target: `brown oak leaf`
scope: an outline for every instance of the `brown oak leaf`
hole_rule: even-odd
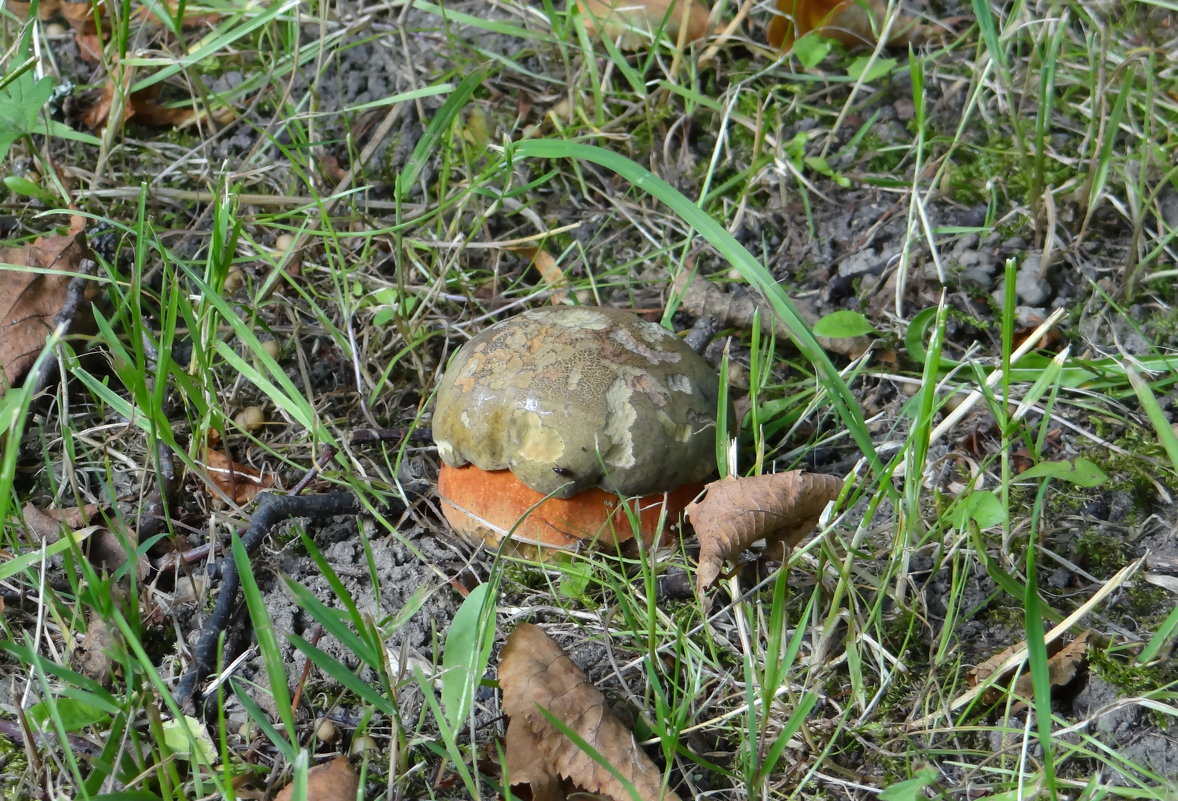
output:
[[[677,794],[663,788],[661,772],[639,747],[632,733],[609,711],[605,699],[554,640],[537,625],[523,623],[512,632],[502,653],[498,675],[503,694],[503,709],[509,717],[505,751],[506,770],[513,784],[531,784],[533,801],[565,800],[562,779],[607,801],[630,801],[631,796],[622,782],[551,723],[541,710],[558,720],[584,740],[630,784],[644,801],[679,801]]]
[[[74,278],[85,283],[85,309],[94,293],[93,284],[78,275],[81,264],[88,254],[83,231],[85,218],[75,217],[67,234],[38,237],[31,245],[0,248],[0,362],[5,374],[2,384],[9,387],[19,380],[32,365],[45,343],[48,335],[59,322],[74,323],[72,319],[57,321],[58,315],[78,310],[69,308]]]
[[[308,771],[306,801],[355,801],[359,785],[359,778],[345,756],[340,756],[331,761],[315,766]],[[275,795],[274,801],[290,801],[294,792],[294,782],[286,786]]]
[[[60,14],[74,32],[80,56],[90,63],[101,63],[105,40],[99,33],[99,22],[107,38],[115,27],[109,18],[105,0],[92,1],[86,0],[41,0],[38,5],[38,17],[44,21]],[[137,31],[164,31],[161,15],[170,17],[169,25],[174,24],[180,7],[178,0],[167,0],[163,3],[141,4],[131,13],[130,21]],[[209,26],[221,19],[219,15],[186,10],[180,25],[184,27]],[[18,0],[8,0],[5,7],[21,19],[26,19],[31,9],[31,3]]]
[[[109,527],[99,524],[90,524],[90,520],[98,516],[99,508],[96,504],[80,508],[40,510],[30,503],[23,509],[23,518],[29,531],[46,543],[52,543],[60,539],[63,529],[68,530],[81,547],[91,564],[100,570],[115,571],[130,559],[135,559],[135,575],[142,580],[149,572],[150,566],[146,555],[135,551],[131,539],[122,538]]]
[[[1050,683],[1053,688],[1064,686],[1073,680],[1086,657],[1088,641],[1092,630],[1085,630],[1067,645],[1060,647],[1058,642],[1052,644],[1057,650],[1049,656],[1048,665]],[[1013,653],[1025,649],[1026,643],[1019,643],[1003,650],[977,665],[968,675],[969,682],[973,687],[990,678]],[[1024,670],[1016,679],[1013,689],[1015,695],[1028,699],[1033,698],[1033,684],[1030,670]],[[982,696],[983,702],[991,704],[997,702],[1005,690],[997,684],[1008,685],[1010,670],[998,679],[996,684]]]
[[[111,670],[113,662],[112,651],[117,643],[115,633],[101,617],[93,613],[89,617],[86,634],[71,655],[71,661],[77,670],[89,678],[109,686],[112,679]]]
[[[663,36],[672,42],[677,41],[681,25],[686,25],[686,40],[690,42],[701,39],[709,33],[709,7],[699,0],[575,0],[588,33],[618,41],[621,49],[636,50],[648,45],[651,40],[650,35],[662,28]]]
[[[770,46],[788,52],[796,40],[813,31],[824,37],[835,40],[849,47],[872,46],[878,41],[887,7],[887,0],[775,0],[778,12],[769,23],[766,37]],[[921,24],[911,17],[899,15],[890,29],[887,44],[893,47],[918,44],[928,36],[931,28]]]
[[[264,475],[258,470],[233,460],[225,453],[215,448],[220,439],[211,437],[204,449],[204,464],[207,469],[209,478],[213,486],[220,490],[237,505],[244,505],[254,499],[258,493],[272,485],[273,477]]]
[[[838,497],[845,481],[837,476],[790,471],[745,478],[730,476],[707,485],[703,498],[689,505],[685,511],[701,545],[697,575],[697,592],[701,595],[719,574],[725,560],[733,558],[760,538],[767,540],[766,556],[784,559],[785,552],[804,537],[814,526],[828,503]]]

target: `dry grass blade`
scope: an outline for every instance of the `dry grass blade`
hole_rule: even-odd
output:
[[[705,496],[699,501],[688,506],[686,512],[701,544],[697,580],[697,590],[700,596],[719,574],[725,560],[732,558],[761,538],[767,539],[767,555],[779,558],[813,528],[827,504],[839,496],[844,480],[835,476],[792,471],[783,473],[743,478],[731,476],[708,485]]]
[[[562,778],[582,789],[608,799],[623,801],[631,797],[621,781],[563,734],[540,712],[541,708],[573,730],[633,786],[641,799],[677,801],[678,795],[663,790],[661,773],[636,743],[633,734],[616,719],[605,705],[605,698],[557,644],[535,624],[522,624],[509,636],[501,658],[499,671],[504,710],[510,718],[507,736],[506,767],[513,783],[530,783],[534,799],[557,799]]]

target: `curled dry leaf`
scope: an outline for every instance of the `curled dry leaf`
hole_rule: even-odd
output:
[[[131,558],[136,559],[135,572],[137,577],[141,579],[147,575],[150,567],[146,555],[140,554],[136,556],[133,549],[129,549],[115,532],[103,525],[87,525],[88,521],[98,513],[98,505],[89,505],[81,509],[77,508],[43,511],[28,503],[23,511],[24,521],[29,530],[47,544],[55,542],[61,537],[62,528],[69,530],[75,541],[79,543],[91,564],[97,569],[114,572]]]
[[[204,461],[211,483],[238,505],[248,504],[258,493],[272,485],[273,481],[272,476],[263,476],[258,470],[230,459],[225,453],[206,445],[204,452]]]
[[[84,675],[109,687],[111,679],[112,650],[116,643],[114,633],[105,621],[96,614],[91,614],[85,635],[71,655],[72,664]]]
[[[1088,640],[1092,630],[1085,630],[1066,646],[1060,647],[1058,642],[1051,644],[1059,649],[1049,656],[1048,663],[1050,683],[1053,688],[1064,686],[1073,680],[1086,657]],[[1012,654],[1026,648],[1026,643],[1020,643],[1003,650],[976,666],[967,677],[973,687],[990,678]],[[1032,675],[1025,669],[1016,679],[1013,689],[1015,695],[1028,699],[1033,697]],[[1009,670],[1004,675],[998,678],[996,684],[982,696],[984,702],[990,704],[995,703],[1001,698],[1005,688],[1009,683]]]
[[[652,34],[662,28],[664,37],[677,42],[681,27],[686,27],[685,35],[688,42],[700,40],[709,33],[709,10],[706,4],[697,0],[575,0],[588,33],[619,42],[619,47],[629,50],[639,49],[650,43]]]
[[[697,575],[697,592],[701,595],[719,574],[725,560],[733,558],[760,538],[767,540],[766,554],[774,558],[783,558],[786,550],[798,542],[813,528],[827,504],[839,496],[845,481],[835,476],[792,471],[781,473],[743,478],[731,476],[709,484],[702,499],[688,506],[686,512],[701,545]]]
[[[210,116],[194,109],[190,103],[179,107],[168,107],[157,103],[159,84],[136,92],[129,91],[134,72],[131,68],[120,72],[122,83],[122,102],[116,103],[117,89],[114,77],[108,77],[102,88],[77,103],[73,112],[77,119],[94,131],[111,124],[120,129],[132,117],[138,122],[149,126],[184,128]],[[236,113],[232,107],[220,107],[212,117],[219,125],[231,121]]]
[[[849,47],[874,46],[881,32],[888,4],[886,0],[776,0],[776,7],[779,13],[772,18],[767,31],[767,40],[770,46],[788,52],[797,39],[813,31],[824,37],[836,40]],[[887,44],[893,47],[919,43],[927,37],[930,29],[905,15],[898,15],[890,29]]]
[[[355,801],[360,780],[346,757],[340,756],[329,762],[318,765],[308,770],[306,801]],[[294,784],[290,783],[275,795],[274,801],[289,801],[293,798]]]
[[[210,431],[204,449],[204,461],[211,484],[238,505],[244,505],[253,500],[259,492],[273,485],[273,476],[263,476],[260,471],[235,461],[217,447],[221,444],[219,432]]]
[[[506,740],[506,769],[513,784],[530,784],[534,801],[553,801],[566,798],[561,791],[562,779],[607,801],[627,801],[631,797],[619,780],[548,721],[542,709],[576,733],[633,785],[639,797],[647,801],[678,801],[679,796],[662,788],[662,774],[640,748],[631,732],[608,710],[604,697],[558,645],[535,624],[522,624],[509,636],[500,660],[499,677],[503,695],[503,709],[510,718]]]
[[[38,4],[38,17],[45,21],[59,15],[65,19],[74,33],[80,56],[91,63],[102,62],[102,53],[105,43],[99,32],[99,21],[107,37],[114,28],[107,14],[107,4],[102,0],[93,3],[74,0],[42,0]],[[142,4],[131,13],[130,21],[136,31],[165,31],[159,15],[166,14],[174,21],[180,8],[179,0],[167,0],[163,3]],[[211,25],[220,19],[219,15],[186,11],[180,24],[185,27]],[[4,7],[21,19],[26,19],[31,9],[31,3],[18,0],[9,0]]]
[[[30,246],[0,248],[0,264],[32,269],[0,269],[0,361],[5,373],[3,385],[10,386],[24,376],[45,344],[47,336],[59,323],[72,324],[84,305],[88,315],[89,301],[95,293],[92,283],[79,274],[82,261],[89,255],[83,233],[84,217],[72,218],[69,234],[38,237]]]

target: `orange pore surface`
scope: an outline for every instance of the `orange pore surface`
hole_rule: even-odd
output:
[[[508,470],[486,471],[473,466],[455,467],[442,464],[438,479],[438,488],[445,517],[455,531],[467,539],[495,544],[510,533],[512,540],[545,547],[568,548],[590,541],[614,546],[635,536],[630,515],[619,496],[594,487],[567,499],[549,498],[525,485]],[[689,484],[666,494],[658,494],[624,502],[636,512],[643,543],[650,545],[660,533],[659,523],[665,500],[667,528],[679,522],[684,509],[702,489],[702,484]]]

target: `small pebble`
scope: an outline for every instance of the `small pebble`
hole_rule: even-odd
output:
[[[350,751],[350,756],[362,756],[367,753],[375,753],[378,749],[375,739],[368,735],[360,735],[354,738]]]
[[[280,347],[276,340],[270,339],[269,340],[265,340],[261,343],[263,352],[271,358],[276,360],[280,354]]]
[[[235,424],[245,431],[252,432],[261,428],[265,423],[265,415],[263,410],[258,406],[251,406],[244,409],[237,414],[234,419]]]
[[[316,737],[321,743],[332,744],[339,738],[339,730],[331,720],[325,718],[319,722],[315,732]]]

